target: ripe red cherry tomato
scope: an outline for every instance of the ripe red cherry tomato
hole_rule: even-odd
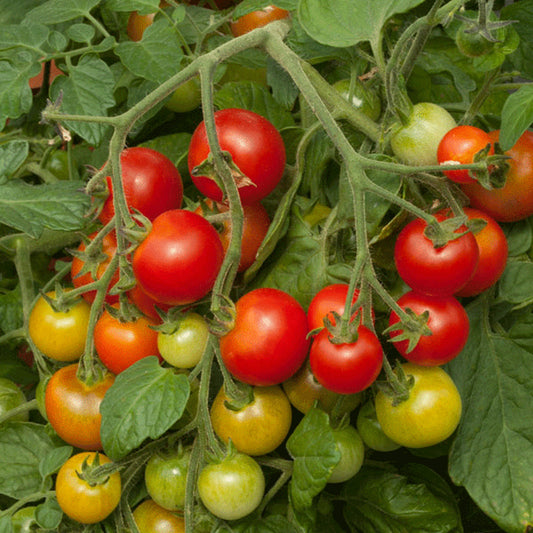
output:
[[[480,254],[478,265],[473,277],[467,283],[463,288],[456,293],[457,296],[472,296],[480,294],[496,283],[503,273],[507,264],[508,252],[508,244],[507,239],[500,225],[491,217],[487,214],[479,210],[467,207],[463,209],[469,219],[481,219],[486,221],[486,226],[480,231],[474,234],[476,240],[479,248]]]
[[[158,356],[162,360],[158,350],[157,341],[158,332],[153,327],[156,323],[145,317],[140,317],[131,322],[122,322],[116,318],[106,309],[99,318],[95,325],[94,332],[94,343],[97,354],[104,365],[114,374],[118,374],[142,358],[153,355]]]
[[[173,306],[194,302],[205,296],[212,289],[223,260],[224,251],[217,232],[202,216],[186,210],[176,209],[161,214],[153,222],[151,231],[135,251],[132,264],[134,274],[141,289],[153,299],[159,302]]]
[[[251,111],[243,109],[223,109],[215,113],[215,124],[221,150],[230,152],[234,163],[241,172],[234,171],[234,175],[239,191],[241,202],[247,204],[258,202],[272,191],[280,181],[285,168],[286,156],[283,140],[277,129],[265,118]],[[188,163],[193,182],[202,194],[218,202],[222,201],[223,197],[222,191],[211,177],[199,174],[193,169],[206,160],[210,153],[204,121],[194,131],[189,148]]]
[[[70,445],[86,450],[102,450],[100,435],[101,415],[99,410],[101,402],[105,394],[114,382],[115,378],[113,374],[106,374],[102,381],[89,385],[79,380],[77,376],[78,364],[72,364],[61,368],[54,373],[47,383],[45,391],[45,407],[47,418],[52,427],[61,438]]]
[[[394,257],[398,273],[405,283],[413,289],[427,294],[438,295],[452,295],[461,289],[471,279],[477,266],[479,258],[479,249],[475,238],[470,231],[450,241],[443,246],[436,248],[431,239],[424,234],[427,224],[423,219],[415,219],[406,225],[399,234],[395,244]],[[434,216],[440,221],[444,220],[445,216],[438,213]],[[454,232],[459,233],[465,232],[467,228],[463,226]]]
[[[377,336],[365,326],[359,325],[357,332],[357,338],[355,342],[338,344],[331,342],[331,333],[326,329],[321,330],[312,341],[309,357],[310,364],[313,374],[320,383],[329,390],[341,394],[354,394],[367,388],[375,381],[381,370],[383,359],[383,351]]]
[[[504,153],[512,158],[508,162],[510,166],[506,176],[506,181],[503,187],[490,190],[486,189],[478,183],[461,184],[462,191],[469,197],[471,207],[478,209],[486,213],[499,222],[511,222],[525,219],[533,214],[533,132],[526,131],[511,149]],[[499,141],[499,131],[488,132],[493,142]]]
[[[403,330],[390,331],[390,336],[396,348],[407,360],[422,366],[432,366],[444,364],[457,356],[466,344],[469,332],[469,320],[465,310],[458,300],[452,296],[431,296],[409,291],[396,302],[404,310],[411,309],[415,314],[420,315],[427,311],[429,315],[427,325],[431,331],[431,335],[422,335],[413,350],[408,351],[408,340],[394,341],[395,337],[401,334]],[[389,326],[396,324],[401,320],[394,310],[389,317]]]
[[[491,138],[486,132],[479,128],[468,125],[461,125],[453,128],[445,134],[438,146],[437,153],[437,157],[439,164],[449,164],[454,161],[463,164],[469,164],[473,162],[475,154],[479,152],[491,144]],[[451,180],[458,183],[473,183],[477,180],[470,176],[468,170],[464,169],[460,170],[451,170],[442,172]],[[495,152],[492,146],[488,153]]]
[[[137,210],[150,220],[154,220],[157,216],[165,211],[180,208],[183,197],[183,187],[181,177],[175,165],[164,155],[152,149],[144,147],[134,147],[123,150],[120,157],[122,181],[127,204],[131,212]],[[98,217],[104,225],[114,216],[113,191],[111,177],[106,178],[109,190],[109,194]]]
[[[98,266],[96,272],[96,280],[93,277],[90,271],[82,273],[82,269],[85,265],[85,261],[75,255],[72,260],[71,267],[71,279],[75,288],[83,287],[102,278],[117,249],[116,233],[112,232],[103,237],[101,251],[106,257]],[[110,289],[119,281],[119,272],[117,268],[112,277],[105,299],[107,303],[112,304],[118,302],[119,294],[109,294]],[[82,294],[83,298],[89,303],[93,302],[96,296],[96,290],[89,290]],[[82,241],[78,247],[76,252],[84,252],[86,248],[86,243]],[[97,236],[97,231],[88,236],[91,242]]]
[[[228,370],[238,379],[249,384],[259,386],[275,385],[281,383],[296,373],[306,358],[309,342],[307,338],[307,320],[305,312],[299,303],[289,294],[275,288],[260,288],[248,292],[236,302],[236,315],[233,329],[220,338],[221,356]]]
[[[289,17],[289,11],[282,9],[273,5],[269,5],[259,10],[253,11],[239,18],[235,21],[230,23],[231,32],[236,37],[243,35],[259,27],[263,27],[271,22]]]

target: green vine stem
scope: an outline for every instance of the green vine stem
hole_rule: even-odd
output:
[[[20,414],[28,412],[32,410],[38,409],[38,403],[36,399],[32,399],[0,415],[0,425],[6,421]]]

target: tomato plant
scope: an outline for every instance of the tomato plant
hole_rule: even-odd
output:
[[[395,340],[396,337],[404,338],[406,328],[401,328],[400,318],[394,310],[391,314],[389,320],[389,327],[394,326],[401,329],[390,330],[390,337],[396,349],[408,360],[419,365],[426,366],[442,365],[456,357],[464,347],[468,339],[469,331],[469,320],[465,310],[459,301],[452,296],[432,296],[410,291],[400,297],[397,303],[404,311],[409,310],[417,315],[427,314],[427,322],[428,334],[424,334],[411,346],[410,339]]]
[[[229,371],[238,379],[251,385],[264,386],[280,384],[296,373],[306,358],[309,344],[307,337],[307,320],[305,312],[297,300],[284,291],[271,288],[261,288],[250,291],[235,303],[235,319],[232,329],[219,340],[222,359]]]
[[[452,295],[461,289],[472,277],[479,261],[479,249],[474,236],[464,225],[454,230],[449,241],[437,247],[428,235],[428,225],[423,219],[415,219],[407,224],[398,235],[394,250],[394,260],[399,274],[406,284],[414,290],[432,295]],[[442,213],[435,216],[441,223],[445,217]]]
[[[186,481],[190,458],[190,449],[179,446],[173,449],[160,451],[151,456],[146,465],[144,473],[145,484],[149,495],[156,504],[165,509],[171,511],[175,511],[183,508],[185,501],[185,497]]]
[[[210,408],[210,415],[213,428],[216,434],[227,444],[230,440],[238,451],[252,456],[265,455],[273,451],[280,446],[288,434],[292,419],[292,411],[290,402],[282,388],[277,385],[265,387],[253,387],[252,393],[253,399],[244,406],[232,405],[232,401],[223,387],[219,390]]]
[[[357,109],[361,111],[376,121],[381,114],[381,101],[378,95],[366,85],[356,78],[353,82],[349,79],[343,79],[339,80],[333,84],[333,87],[353,105]]]
[[[340,454],[340,459],[328,478],[328,483],[342,483],[354,477],[360,469],[364,460],[364,444],[359,434],[355,428],[349,424],[334,429],[333,432],[336,447]]]
[[[109,371],[116,375],[124,370],[142,358],[155,355],[162,359],[158,351],[157,332],[154,328],[156,324],[146,317],[139,317],[133,320],[126,320],[122,319],[106,309],[99,318],[94,327],[94,345],[99,358]],[[119,312],[116,306],[114,312]]]
[[[375,400],[376,415],[385,435],[399,444],[411,448],[419,448],[431,446],[441,442],[450,437],[457,427],[461,418],[462,406],[461,397],[454,382],[440,366],[425,367],[406,362],[402,367],[403,372],[408,376],[412,376],[414,383],[410,389],[408,398],[396,404],[394,398],[381,391],[377,393]]]
[[[248,455],[236,452],[230,454],[219,461],[206,464],[200,472],[197,482],[198,494],[205,507],[214,515],[225,520],[236,520],[249,514],[257,508],[262,499],[265,488],[265,479],[261,468],[257,462]]]
[[[90,307],[84,299],[79,299],[63,311],[54,309],[45,296],[40,296],[33,307],[29,317],[28,328],[29,336],[36,347],[46,356],[56,361],[71,362],[76,361],[84,352],[89,321]],[[46,292],[46,297],[53,301],[56,297],[55,291]]]
[[[150,232],[135,251],[132,264],[135,277],[141,289],[157,302],[170,305],[179,305],[193,302],[205,296],[212,288],[223,260],[223,248],[216,231],[201,215],[185,210],[176,209],[167,211],[155,219]]]
[[[61,467],[58,472],[55,486],[57,500],[64,513],[74,520],[83,524],[93,524],[104,520],[119,504],[121,493],[121,478],[118,472],[103,475],[100,480],[94,480],[87,474],[99,465],[110,464],[111,460],[103,454],[95,452],[82,452],[71,456]]]
[[[369,448],[381,452],[390,452],[396,450],[401,446],[388,437],[384,432],[377,418],[375,407],[373,400],[369,400],[362,405],[357,414],[356,425],[357,430],[364,443]]]
[[[286,155],[283,139],[273,124],[259,114],[243,109],[222,109],[215,113],[215,122],[220,148],[230,153],[234,165],[231,170],[243,204],[258,202],[272,192],[279,182],[285,169]],[[203,175],[203,165],[210,153],[204,121],[193,132],[188,154],[188,166],[194,183],[200,192],[207,197],[219,202],[223,199],[224,194],[211,175]]]
[[[99,381],[89,384],[83,382],[77,377],[78,364],[70,364],[55,371],[47,382],[45,392],[45,407],[47,419],[56,433],[66,442],[71,445],[86,450],[102,450],[102,444],[100,435],[101,417],[99,408],[103,398],[109,388],[113,385],[115,378],[113,374],[108,373]]]
[[[164,532],[185,533],[185,523],[183,518],[165,509],[158,505],[151,499],[147,499],[140,503],[133,511],[133,516],[140,533]]]
[[[26,398],[24,393],[17,384],[9,379],[1,377],[0,380],[0,416],[3,416],[11,410],[18,407],[26,402]],[[8,419],[14,421],[18,420],[21,421],[26,421],[29,419],[29,415],[27,411],[23,411],[13,415]]]
[[[232,34],[236,37],[243,35],[257,28],[262,27],[276,20],[284,19],[290,16],[289,12],[274,5],[269,5],[262,9],[250,12],[234,21],[232,21],[230,25]]]

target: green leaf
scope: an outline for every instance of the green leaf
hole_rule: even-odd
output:
[[[41,49],[47,41],[50,30],[42,24],[37,23],[29,24],[24,24],[18,25],[8,25],[3,27],[0,37],[0,52],[5,52],[11,58],[16,50],[23,50],[30,53],[37,60],[41,55]]]
[[[380,39],[381,30],[388,19],[396,14],[405,12],[422,3],[424,0],[375,0],[371,2],[364,0],[300,0],[298,8],[298,16],[302,25],[310,36],[320,43],[336,47],[349,47],[363,41],[377,43]]]
[[[455,504],[453,495],[443,480],[436,473],[421,465],[406,465],[398,471],[393,466],[376,464],[363,466],[356,476],[347,482],[342,493],[347,502],[344,508],[344,517],[353,530],[368,531],[375,533],[449,533],[462,531],[460,517]]]
[[[513,147],[524,131],[530,127],[533,122],[533,86],[523,86],[507,98],[502,110],[502,116],[501,129],[499,139],[500,147],[505,151]]]
[[[22,140],[14,140],[0,146],[0,183],[4,183],[8,179],[15,173],[25,160],[29,153],[29,142]]]
[[[502,229],[503,229],[507,239],[508,245],[508,253],[510,257],[512,257],[527,253],[533,244],[533,229],[529,219],[525,219],[511,224],[504,225]]]
[[[56,24],[69,21],[79,17],[83,17],[89,14],[91,10],[99,4],[101,0],[48,0],[47,2],[31,10],[27,16],[27,20],[31,22],[38,22],[44,24]]]
[[[140,15],[145,15],[157,12],[161,0],[108,0],[105,2],[107,8],[113,11],[126,12],[137,11]]]
[[[6,61],[0,61],[0,128],[2,130],[6,120],[10,118],[14,119],[19,117],[30,110],[33,99],[32,92],[28,84],[28,79],[39,73],[42,67],[37,63],[27,63],[22,66],[16,66]]]
[[[524,533],[527,524],[533,523],[533,492],[531,488],[531,473],[533,469],[533,427],[530,422],[533,391],[533,356],[511,338],[491,331],[485,299],[479,298],[467,307],[470,323],[470,334],[466,347],[460,355],[447,365],[449,371],[460,392],[463,402],[463,417],[450,453],[449,469],[452,480],[458,485],[464,486],[476,504],[502,528],[509,533]]]
[[[63,512],[58,503],[56,497],[50,497],[45,500],[45,502],[37,506],[35,510],[35,519],[39,525],[47,530],[56,530],[60,523],[63,517]]]
[[[17,286],[16,288],[10,291],[5,291],[0,293],[0,330],[5,333],[15,330],[23,326],[22,300],[20,286]]]
[[[180,42],[174,28],[170,26],[167,20],[157,20],[145,30],[142,40],[137,42],[126,41],[119,44],[116,48],[116,52],[125,66],[136,75],[158,83],[162,83],[178,72],[183,56]]]
[[[100,410],[102,415],[101,436],[105,453],[113,460],[119,460],[141,444],[147,438],[156,439],[171,427],[182,415],[187,403],[190,389],[187,377],[183,374],[177,375],[169,368],[160,367],[157,357],[150,356],[139,361],[118,375],[115,382],[106,394],[101,404]]]
[[[60,446],[62,447],[55,448],[49,451],[42,459],[39,464],[39,472],[43,479],[57,472],[60,468],[67,460],[71,456],[73,449],[71,446]]]
[[[0,0],[0,24],[4,29],[7,24],[17,24],[23,21],[29,11],[46,0],[18,0],[16,3],[11,0]]]
[[[256,82],[250,81],[244,81],[240,82],[229,82],[223,85],[221,89],[215,93],[214,99],[215,105],[218,109],[237,108],[246,109],[254,112],[268,119],[278,130],[286,127],[290,127],[294,125],[294,120],[290,112],[279,104],[265,86]]]
[[[8,515],[4,515],[6,516],[0,517],[0,533],[13,533],[13,526],[11,518],[12,517]]]
[[[520,40],[517,50],[509,56],[510,60],[523,76],[530,79],[533,75],[533,0],[520,0],[522,1],[510,2],[501,10],[501,20],[514,20],[513,29],[518,33]]]
[[[299,423],[287,441],[287,449],[294,461],[294,468],[289,487],[292,502],[296,510],[303,510],[312,506],[314,497],[323,490],[332,471],[340,459],[340,453],[336,446],[328,415],[320,409],[312,408]]]
[[[17,422],[3,425],[0,434],[0,493],[16,499],[20,499],[32,494],[41,490],[43,480],[39,470],[41,459],[56,447],[56,443],[49,434],[45,425],[28,422]]]
[[[249,521],[240,522],[232,529],[236,533],[299,533],[300,530],[295,527],[287,518],[281,515],[272,515],[261,519],[253,519]]]
[[[95,29],[93,26],[86,24],[73,24],[67,28],[67,34],[70,39],[76,42],[83,43],[89,43],[94,38],[95,34]]]
[[[509,262],[499,281],[499,289],[498,294],[501,299],[514,304],[519,304],[533,299],[533,262],[517,261],[515,262]]]
[[[23,182],[10,183],[0,186],[0,222],[36,238],[40,236],[45,228],[56,230],[71,231],[78,230],[84,227],[86,223],[85,216],[90,204],[90,198],[80,190],[84,184],[80,182],[72,181],[52,184],[30,185]]]
[[[114,78],[108,65],[96,56],[87,55],[82,57],[78,64],[69,69],[69,76],[58,76],[51,85],[51,96],[53,100],[61,102],[60,112],[77,115],[107,116],[107,112],[115,103],[113,91],[114,87]],[[98,145],[104,137],[107,126],[98,123],[77,121],[64,121],[65,126],[70,129],[92,144]]]

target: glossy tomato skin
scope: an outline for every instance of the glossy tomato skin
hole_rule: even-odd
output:
[[[90,271],[82,273],[82,269],[86,261],[75,255],[72,260],[71,267],[71,277],[72,283],[75,288],[80,288],[102,278],[117,249],[117,244],[115,232],[111,232],[104,236],[102,242],[101,251],[106,257],[98,266],[96,272],[96,280]],[[119,270],[117,268],[113,275],[109,285],[108,291],[105,297],[105,301],[110,304],[118,302],[119,298],[119,294],[110,294],[110,291],[119,280]],[[82,294],[83,298],[89,303],[93,302],[96,296],[97,290],[88,290]],[[78,253],[84,252],[86,248],[86,243],[82,241],[77,248]],[[90,241],[94,240],[98,232],[94,232],[88,236]]]
[[[140,533],[185,533],[185,523],[184,518],[158,505],[152,499],[147,499],[140,503],[133,511],[133,517]]]
[[[212,289],[222,263],[224,254],[223,248],[216,230],[202,216],[186,210],[176,209],[163,213],[153,221],[152,229],[134,253],[132,265],[135,277],[141,289],[155,301],[172,306],[191,303],[204,297]]]
[[[262,27],[276,20],[280,20],[289,17],[290,15],[289,11],[277,7],[273,5],[269,5],[262,9],[251,12],[239,18],[235,21],[230,23],[231,33],[236,37],[243,35],[259,27]]]
[[[207,464],[201,470],[197,480],[198,495],[205,506],[213,515],[224,520],[236,520],[249,514],[258,507],[263,497],[265,486],[265,481],[263,473],[258,463],[250,456],[238,452],[229,455],[220,461]]]
[[[234,163],[243,175],[253,182],[249,185],[242,176],[235,177],[242,205],[259,201],[270,193],[278,184],[283,174],[286,160],[286,155],[283,140],[277,129],[265,118],[251,111],[243,109],[230,108],[215,112],[215,124],[221,150],[230,152]],[[193,182],[202,194],[218,202],[223,201],[223,193],[214,180],[207,176],[198,175],[193,169],[205,161],[210,153],[204,121],[194,131],[189,148],[188,165]]]
[[[191,452],[189,448],[184,448],[180,446],[172,450],[158,452],[149,459],[146,465],[144,474],[145,484],[149,495],[155,503],[167,510],[171,511],[175,511],[183,509],[185,501],[186,487],[186,481],[189,465]]]
[[[308,360],[307,360],[298,371],[298,372],[283,382],[282,386],[291,404],[301,413],[306,414],[318,401],[317,406],[325,412],[330,413],[335,409],[340,415],[352,412],[361,402],[361,394],[341,395],[327,389],[317,381],[312,372]]]
[[[400,161],[407,165],[416,166],[434,165],[438,164],[437,155],[437,148],[443,136],[451,129],[456,126],[455,120],[449,112],[436,104],[429,102],[421,102],[414,105],[410,117],[405,125],[398,125],[394,127],[391,137],[391,146],[394,153]]]
[[[237,410],[228,407],[226,403],[231,401],[225,392],[224,387],[220,389],[213,402],[210,411],[211,422],[214,430],[221,440],[227,444],[230,439],[237,450],[248,455],[255,456],[268,454],[280,446],[290,430],[292,418],[292,412],[291,405],[286,395],[279,385],[267,387],[253,387],[253,402]]]
[[[447,373],[440,366],[425,367],[411,363],[406,363],[401,366],[406,374],[414,377],[414,384],[408,399],[396,405],[393,404],[393,399],[382,391],[378,392],[375,399],[376,416],[384,432],[388,437],[402,446],[410,448],[419,448],[431,446],[443,441],[452,435],[460,421],[462,409],[461,397],[454,383]]]
[[[475,238],[472,233],[468,232],[461,236],[450,241],[442,247],[435,248],[434,243],[424,234],[427,224],[423,219],[415,219],[406,225],[399,234],[395,243],[394,258],[398,273],[405,283],[414,290],[431,295],[452,295],[461,289],[472,277],[479,261],[479,249]],[[461,233],[467,229],[461,226],[455,233]],[[445,217],[436,213],[437,220],[442,221]]]
[[[90,466],[95,460],[97,452],[84,452],[72,455],[62,466],[57,475],[55,491],[58,503],[65,514],[74,520],[83,524],[93,524],[103,520],[112,513],[119,503],[121,495],[121,478],[118,472],[111,473],[105,482],[93,486],[79,477],[78,473],[82,473],[82,465],[85,459]],[[111,463],[110,459],[99,452],[98,459],[100,465]]]
[[[241,254],[238,267],[238,272],[242,272],[249,268],[255,260],[257,253],[270,226],[270,218],[267,211],[259,201],[251,204],[247,204],[243,206],[243,225],[241,243]],[[209,199],[204,202],[205,206],[201,204],[195,211],[204,216],[217,213],[227,213],[229,208],[226,204],[220,203],[216,203]],[[225,252],[229,249],[231,234],[231,220],[227,217],[220,225],[219,235]]]
[[[504,153],[512,158],[508,162],[510,167],[506,175],[506,181],[503,187],[487,190],[478,183],[466,184],[460,186],[470,201],[470,206],[486,213],[498,222],[512,222],[525,219],[533,214],[533,131],[525,131],[512,148]],[[499,141],[499,131],[488,132],[493,142]]]
[[[127,28],[127,34],[131,40],[136,42],[141,40],[145,30],[152,24],[156,13],[152,13],[145,15],[141,15],[135,11],[130,14],[128,19]]]
[[[376,379],[381,371],[383,360],[383,351],[376,334],[364,325],[359,325],[357,329],[357,340],[352,343],[342,343],[336,344],[331,341],[331,333],[326,329],[321,330],[312,341],[309,357],[311,369],[317,380],[326,388],[339,394],[352,394],[360,392],[369,387]]]
[[[453,128],[445,134],[438,146],[437,157],[439,164],[449,164],[455,161],[461,164],[469,164],[473,162],[475,154],[491,145],[489,153],[493,153],[494,150],[491,144],[491,138],[484,130],[470,125],[460,125]],[[463,169],[461,170],[448,170],[443,172],[449,179],[457,183],[473,183],[477,180],[470,176],[468,170]]]
[[[328,483],[342,483],[354,477],[360,469],[363,463],[365,454],[364,444],[357,430],[352,425],[347,425],[333,430],[336,447],[340,454],[340,459],[329,476]]]
[[[91,385],[87,385],[78,379],[76,375],[78,368],[78,364],[72,364],[61,368],[53,374],[46,385],[45,394],[45,407],[48,420],[55,431],[64,441],[73,446],[86,450],[102,450],[102,445],[100,436],[101,416],[99,409],[101,402],[105,394],[114,382],[115,378],[113,374],[106,374],[102,380]]]
[[[140,317],[133,321],[127,321],[123,322],[113,316],[106,308],[97,321],[94,328],[94,343],[96,351],[101,361],[113,374],[117,375],[142,358],[155,355],[162,361],[157,344],[157,331],[152,328],[157,324],[146,317]],[[118,310],[118,304],[114,307]]]
[[[30,313],[28,325],[29,334],[34,344],[45,356],[57,361],[70,362],[76,361],[84,352],[89,322],[90,308],[86,301],[81,298],[66,311],[55,311],[41,295],[36,302]],[[55,296],[55,291],[51,291],[46,294],[53,300]]]
[[[388,452],[396,450],[401,446],[386,436],[377,419],[375,408],[373,400],[368,400],[359,410],[356,421],[356,428],[364,443],[369,448],[381,452]]]
[[[480,253],[478,265],[473,276],[462,289],[455,294],[462,297],[478,295],[492,286],[498,281],[506,267],[508,255],[508,244],[507,239],[500,225],[489,215],[480,210],[472,208],[466,207],[463,210],[470,220],[475,219],[480,219],[486,221],[486,226],[480,231],[474,234]]]
[[[350,85],[352,84],[350,79],[341,79],[334,83],[333,86],[337,91],[357,109],[364,113],[373,120],[378,120],[381,114],[381,101],[377,93],[371,90],[362,82],[357,77],[351,89]]]
[[[415,314],[420,315],[427,311],[429,315],[427,325],[431,331],[431,335],[422,335],[413,350],[408,351],[408,340],[394,341],[395,337],[401,334],[403,330],[390,331],[390,337],[395,347],[405,359],[422,366],[432,366],[445,364],[456,357],[463,349],[467,341],[469,333],[469,319],[464,308],[454,296],[431,296],[409,290],[396,303],[404,310],[411,309]],[[396,312],[392,311],[389,318],[389,326],[397,324],[400,320]]]
[[[287,293],[278,289],[270,288],[259,288],[248,292],[236,302],[236,315],[233,329],[219,339],[222,359],[228,370],[239,380],[255,386],[264,386],[280,384],[294,374],[301,366],[306,358],[309,345],[307,337],[307,318],[304,310],[297,300]]]
[[[131,212],[136,209],[143,215],[152,221],[159,215],[166,211],[180,208],[183,198],[183,185],[178,169],[168,158],[161,153],[146,147],[133,147],[123,150],[120,157],[122,181],[127,204]],[[104,224],[108,223],[114,215],[113,192],[111,177],[106,178],[109,194],[99,214],[100,221]]]

